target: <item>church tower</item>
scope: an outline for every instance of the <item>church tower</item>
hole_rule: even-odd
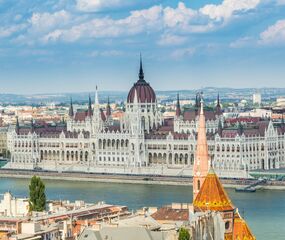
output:
[[[204,112],[203,107],[203,100],[201,97],[201,105],[199,117],[198,136],[197,136],[196,157],[194,162],[193,173],[193,199],[194,201],[196,197],[199,192],[204,181],[208,173],[209,169],[209,160],[208,147],[206,135],[206,124]]]

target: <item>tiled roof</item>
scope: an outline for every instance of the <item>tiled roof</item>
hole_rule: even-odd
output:
[[[176,221],[189,221],[189,210],[187,209],[174,209],[170,207],[163,207],[158,210],[158,211],[151,215],[155,220],[160,221],[158,220]]]
[[[198,194],[196,198],[195,199],[193,204],[196,211],[205,211],[209,210],[216,211],[223,211],[232,210],[235,208],[234,207],[224,188],[221,183],[218,177],[215,173],[213,169],[210,169],[210,170],[204,181]]]
[[[233,239],[238,240],[254,240],[256,239],[254,235],[253,235],[246,222],[241,217],[238,212],[236,214],[235,212],[234,222],[234,226]]]

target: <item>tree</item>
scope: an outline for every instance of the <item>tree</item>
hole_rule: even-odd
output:
[[[31,179],[29,187],[30,194],[29,203],[29,211],[44,211],[46,207],[46,200],[45,189],[45,185],[41,179],[41,178],[37,176],[33,176]]]
[[[190,240],[190,235],[188,230],[182,227],[181,227],[179,231],[179,235],[178,240]]]

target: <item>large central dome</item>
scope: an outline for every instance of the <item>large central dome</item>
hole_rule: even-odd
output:
[[[139,103],[154,103],[156,100],[156,96],[154,91],[150,85],[150,84],[145,81],[144,79],[144,75],[142,65],[142,61],[140,57],[140,64],[139,79],[130,90],[127,98],[127,102],[129,103],[133,103],[134,101],[135,94],[136,92]]]

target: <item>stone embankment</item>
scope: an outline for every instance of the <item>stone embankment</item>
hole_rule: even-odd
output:
[[[13,178],[28,179],[35,175],[39,175],[43,179],[53,180],[74,181],[102,182],[109,183],[116,183],[139,184],[146,184],[169,185],[192,185],[192,177],[182,177],[151,175],[148,176],[144,175],[135,175],[113,174],[86,173],[78,172],[64,172],[42,171],[21,170],[5,169],[0,169],[0,178]],[[235,188],[241,186],[249,185],[257,180],[251,179],[221,179],[224,186],[228,188]],[[268,181],[259,187],[259,189],[268,189],[285,190],[285,181]]]

